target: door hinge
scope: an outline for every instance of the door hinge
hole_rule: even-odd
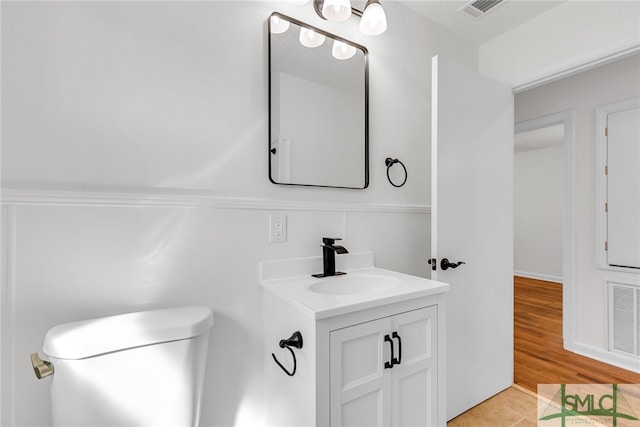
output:
[[[608,243],[609,242],[605,241],[604,246],[605,251],[608,251]]]
[[[605,165],[604,171],[605,175],[609,176],[608,175],[608,165]]]
[[[605,127],[604,131],[604,135],[607,136],[608,136],[608,127]]]
[[[609,203],[605,202],[604,209],[605,213],[608,213],[608,204]]]

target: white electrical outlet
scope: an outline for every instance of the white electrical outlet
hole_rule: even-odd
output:
[[[278,242],[286,242],[287,238],[287,216],[283,213],[275,213],[269,215],[270,232],[269,240],[271,243]]]

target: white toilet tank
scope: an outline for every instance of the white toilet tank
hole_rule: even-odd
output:
[[[69,323],[59,325],[48,331],[44,339],[43,352],[47,354],[54,369],[51,386],[53,426],[129,427],[140,426],[151,427],[168,426],[193,427],[198,426],[208,344],[209,330],[213,323],[211,308],[203,306],[184,307],[133,313]]]

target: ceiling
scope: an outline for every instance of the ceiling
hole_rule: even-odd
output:
[[[567,1],[568,0],[505,0],[477,19],[466,12],[459,10],[471,1],[449,0],[397,0],[402,4],[428,19],[436,22],[458,34],[466,40],[480,45],[513,28]]]

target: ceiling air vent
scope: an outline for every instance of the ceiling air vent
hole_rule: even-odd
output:
[[[478,19],[482,17],[492,10],[497,6],[503,2],[503,0],[474,0],[476,1],[471,1],[458,10],[463,11]]]

